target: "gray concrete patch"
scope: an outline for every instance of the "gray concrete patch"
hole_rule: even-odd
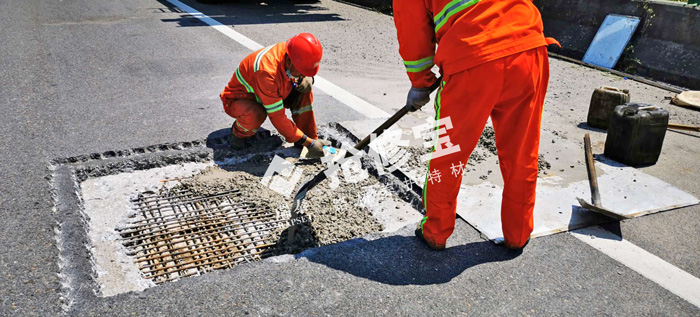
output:
[[[200,146],[207,143],[203,140],[192,142],[186,142],[119,151],[110,151],[53,160],[50,169],[52,173],[50,181],[54,203],[56,221],[58,222],[56,233],[56,242],[59,252],[59,263],[62,286],[62,299],[63,309],[68,312],[78,309],[83,301],[97,296],[100,289],[96,281],[99,274],[94,268],[90,240],[86,226],[88,217],[84,212],[82,198],[79,184],[91,177],[107,176],[129,171],[140,170],[186,162],[199,162],[211,160],[213,156],[211,150]],[[212,143],[224,144],[223,138],[212,139]]]
[[[303,175],[312,175],[323,170],[321,162],[299,161],[293,157],[300,153],[288,144],[280,147],[280,138],[261,129],[256,141],[247,148],[239,151],[228,150],[227,132],[215,133],[206,140],[160,145],[134,149],[91,154],[54,160],[52,182],[57,218],[59,222],[56,238],[59,247],[64,296],[64,309],[69,312],[80,310],[80,303],[96,296],[108,297],[127,292],[141,291],[156,284],[146,279],[123,244],[117,229],[128,225],[127,219],[134,214],[134,207],[130,200],[140,192],[159,192],[171,190],[186,190],[203,195],[218,190],[245,189],[247,197],[259,203],[266,210],[277,209],[283,213],[289,211],[291,199],[263,187],[262,178],[266,176],[273,157],[283,157],[299,167]],[[299,252],[307,248],[327,245],[379,231],[394,231],[408,224],[417,222],[421,216],[412,206],[416,200],[413,193],[391,174],[371,176],[368,170],[368,158],[358,159],[356,168],[343,163],[331,179],[310,190],[300,212],[312,221],[302,224],[293,241],[287,241],[286,230],[275,233],[277,244],[269,255]],[[340,146],[347,147],[349,140],[331,127],[321,127],[320,133]]]

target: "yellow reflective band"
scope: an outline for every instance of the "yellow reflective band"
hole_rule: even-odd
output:
[[[265,108],[267,113],[272,113],[283,109],[283,102],[284,101],[280,100],[279,101],[269,105],[264,105],[264,109]]]
[[[421,232],[423,231],[423,227],[425,223],[428,219],[428,216],[424,216],[424,217],[421,222],[420,225]]]
[[[256,72],[258,71],[260,67],[260,63],[262,58],[272,47],[271,45],[260,52],[256,57],[254,65],[254,72]]]
[[[240,125],[237,120],[235,121],[236,125],[237,126],[243,130],[244,132],[248,132],[249,130]]]
[[[307,105],[299,108],[295,110],[292,110],[292,114],[294,115],[298,115],[302,113],[308,112],[313,110],[311,105]]]
[[[439,121],[441,117],[440,118],[441,102],[441,95],[446,83],[443,79],[440,85],[435,102],[435,130],[434,145],[430,152],[430,159],[428,165],[428,169],[426,174],[425,181],[423,189],[423,204],[424,208],[427,214],[427,199],[428,201],[427,192],[428,183],[430,172],[430,167],[432,159],[432,154],[435,150],[438,145],[439,135],[439,129],[440,125]],[[425,221],[427,221],[427,215],[421,224],[421,230]]]
[[[404,61],[404,64],[407,72],[418,72],[431,68],[434,64],[434,56],[430,56],[416,61]]]
[[[246,82],[240,72],[239,68],[237,68],[235,74],[238,81],[243,85],[247,92],[252,93],[254,93],[254,91],[252,87]]]
[[[435,29],[435,33],[438,33],[439,29],[448,21],[450,17],[465,9],[470,7],[479,2],[481,0],[453,0],[446,5],[434,18]]]

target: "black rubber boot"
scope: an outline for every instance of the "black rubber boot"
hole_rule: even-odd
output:
[[[233,150],[239,150],[245,147],[246,143],[246,139],[244,138],[240,138],[236,136],[233,133],[233,129],[232,132],[230,136],[229,137],[229,147]]]
[[[513,257],[521,255],[523,253],[524,249],[528,244],[530,240],[529,238],[522,247],[515,247],[511,245],[504,241],[504,243],[503,245],[508,249],[507,251],[510,256],[514,256]]]
[[[440,245],[432,243],[425,239],[422,233],[422,229],[420,228],[420,224],[419,224],[414,233],[419,238],[429,247],[433,250],[436,251],[444,250],[445,249],[445,245]]]

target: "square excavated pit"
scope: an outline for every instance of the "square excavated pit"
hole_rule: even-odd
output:
[[[389,173],[377,174],[377,170],[366,159],[343,165],[334,175],[308,192],[297,218],[291,219],[291,204],[295,188],[327,166],[320,161],[299,160],[299,150],[284,144],[279,137],[261,133],[246,150],[229,151],[224,131],[204,141],[169,144],[55,160],[51,167],[53,174],[52,184],[58,224],[57,239],[60,250],[61,271],[68,307],[83,296],[110,296],[131,291],[140,291],[156,285],[285,253],[296,253],[305,249],[343,241],[379,231],[392,231],[419,220],[422,216],[417,210],[419,198],[411,189],[412,184],[405,183]],[[321,131],[338,145],[350,142],[330,127]],[[296,225],[295,236],[289,241],[287,233],[291,225]],[[271,166],[285,167],[271,172]]]

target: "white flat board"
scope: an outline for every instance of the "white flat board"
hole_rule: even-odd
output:
[[[665,182],[631,167],[623,165],[599,156],[596,163],[601,199],[603,207],[615,213],[629,217],[635,217],[657,212],[679,208],[700,203],[697,198]],[[609,219],[596,213],[580,207],[576,198],[580,197],[590,202],[590,188],[587,180],[568,182],[564,181],[560,182],[564,178],[556,177],[539,178],[534,214],[534,229],[530,237],[542,236],[594,225]],[[479,185],[462,185],[458,196],[457,213],[489,239],[499,242],[503,239],[500,214],[502,187],[487,182]],[[559,140],[558,143],[572,143],[566,140]]]
[[[580,207],[576,197],[589,201],[591,196],[584,159],[583,146],[548,131],[541,131],[540,152],[551,166],[546,172],[539,175],[534,216],[534,227],[532,238],[592,226],[611,219]],[[700,203],[697,198],[665,182],[638,170],[607,159],[601,155],[596,155],[596,165],[601,198],[603,207],[621,215],[632,217],[693,205]],[[457,214],[488,238],[497,242],[501,241],[503,236],[501,228],[500,209],[503,185],[495,155],[474,166],[469,166],[470,170],[464,173],[457,204]],[[421,188],[424,184],[427,166],[419,167],[403,166],[399,169]],[[379,123],[367,121],[341,123],[344,127],[356,135],[364,136]],[[594,142],[594,148],[602,148],[603,144]],[[449,172],[444,172],[442,177],[450,177]]]
[[[583,62],[607,68],[613,68],[616,64],[620,56],[628,44],[640,21],[638,17],[613,14],[609,14],[605,18],[583,58]]]

